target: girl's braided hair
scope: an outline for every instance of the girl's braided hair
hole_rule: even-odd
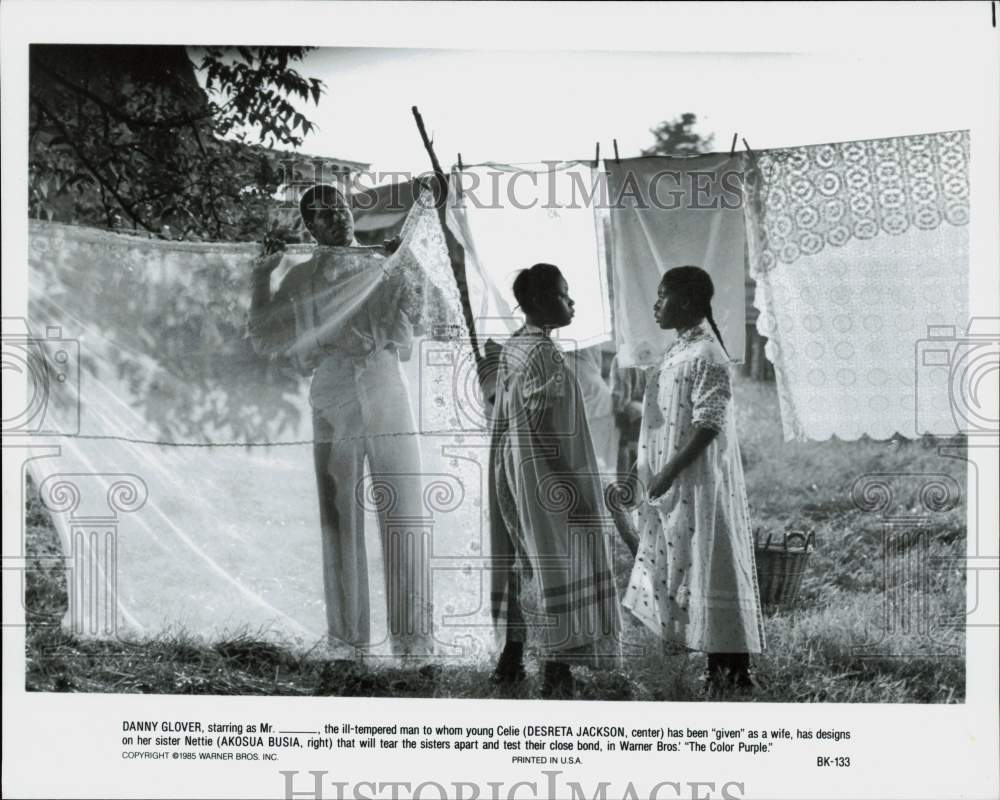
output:
[[[714,295],[714,285],[710,276],[706,271],[696,266],[681,266],[668,270],[661,279],[661,286],[689,300],[697,311],[704,315],[727,355],[729,355],[718,327],[714,319],[711,305],[711,301]]]

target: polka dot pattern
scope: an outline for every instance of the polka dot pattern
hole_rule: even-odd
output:
[[[706,450],[682,471],[666,493],[652,501],[646,496],[637,511],[641,544],[623,604],[639,620],[663,639],[691,649],[709,652],[761,652],[764,641],[743,472],[736,437],[728,360],[709,328],[703,324],[680,335],[659,366],[649,373],[639,445],[638,467],[641,484],[648,487],[655,476],[700,426],[718,432]]]

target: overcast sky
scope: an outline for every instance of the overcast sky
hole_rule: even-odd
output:
[[[954,57],[944,60],[923,55],[904,62],[900,56],[732,53],[728,54],[619,52],[525,52],[359,48],[323,48],[309,53],[300,71],[324,80],[328,88],[318,106],[310,104],[302,109],[321,127],[307,138],[302,149],[308,153],[372,163],[376,170],[423,170],[429,167],[409,107],[419,106],[446,169],[461,151],[464,164],[491,161],[521,163],[552,159],[592,158],[596,140],[601,142],[602,156],[611,156],[612,138],[617,138],[622,157],[632,156],[651,143],[650,127],[689,111],[698,115],[699,131],[715,134],[715,149],[728,150],[735,130],[755,149],[927,132],[968,127],[967,102],[958,90],[967,67]]]

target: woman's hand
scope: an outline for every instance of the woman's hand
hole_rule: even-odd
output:
[[[712,428],[700,427],[696,425],[693,434],[683,448],[678,451],[659,474],[655,475],[650,485],[649,490],[650,500],[655,500],[666,492],[683,469],[687,467],[701,455],[718,435],[718,431]]]
[[[676,478],[676,473],[669,464],[665,468],[655,475],[649,487],[648,494],[651,501],[657,500],[671,488],[672,484]]]

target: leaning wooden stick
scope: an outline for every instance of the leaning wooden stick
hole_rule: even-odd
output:
[[[417,107],[413,105],[412,112],[425,148],[428,153],[436,179],[435,200],[441,224],[445,237],[452,270],[458,287],[464,319],[469,332],[470,342],[479,372],[482,378],[484,367],[484,359],[479,349],[466,279],[464,251],[447,226],[446,215],[447,190],[448,182],[435,153],[432,143],[427,134],[422,117]]]

